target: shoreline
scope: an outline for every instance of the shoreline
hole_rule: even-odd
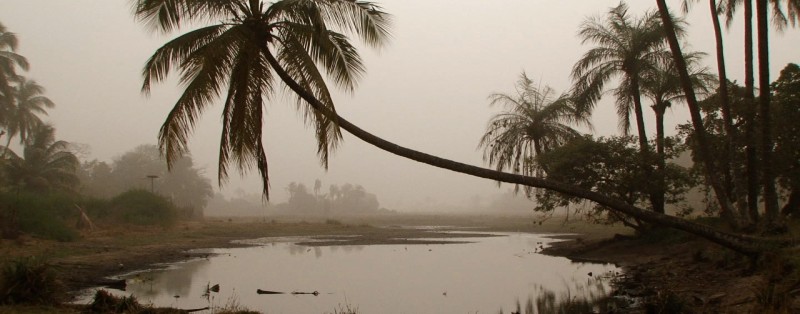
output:
[[[551,238],[563,240],[549,244],[540,254],[565,257],[577,262],[610,263],[622,267],[624,271],[614,287],[614,294],[649,299],[667,306],[671,299],[657,300],[658,296],[674,296],[682,300],[679,305],[686,309],[702,312],[746,312],[752,308],[757,290],[764,280],[758,275],[742,275],[743,261],[710,243],[692,238],[675,241],[648,242],[623,235],[628,229],[577,223],[573,224],[551,223],[540,226],[530,222],[530,216],[461,215],[456,217],[436,215],[411,215],[386,217],[349,217],[338,220],[298,217],[267,221],[240,221],[213,219],[200,222],[186,222],[169,229],[134,227],[102,229],[85,235],[79,241],[63,243],[27,238],[14,242],[4,240],[0,246],[0,254],[6,260],[22,256],[46,256],[67,286],[67,291],[76,292],[101,285],[97,283],[105,278],[136,270],[148,269],[157,264],[177,262],[194,257],[190,250],[202,249],[243,247],[249,244],[233,242],[264,237],[303,236],[325,238],[351,236],[359,245],[380,244],[414,244],[416,239],[433,240],[444,237],[451,238],[459,234],[437,234],[436,231],[452,230],[467,231],[466,236],[496,232],[517,232],[552,234]],[[442,229],[412,228],[395,228],[401,226],[432,226],[447,226]]]

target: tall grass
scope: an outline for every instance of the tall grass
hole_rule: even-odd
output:
[[[2,272],[0,272],[0,304],[58,304],[63,296],[65,288],[50,265],[36,258],[27,258],[9,262],[2,267]]]

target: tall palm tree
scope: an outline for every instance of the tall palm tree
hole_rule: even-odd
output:
[[[554,91],[548,87],[541,89],[537,88],[532,80],[523,71],[516,85],[516,95],[496,93],[489,96],[492,105],[503,105],[505,110],[490,119],[486,132],[480,140],[479,147],[484,147],[484,158],[499,171],[506,170],[528,176],[541,176],[545,173],[542,168],[535,164],[535,157],[553,149],[579,136],[579,132],[569,126],[569,124],[590,126],[589,114],[577,112],[574,103],[571,98],[564,94],[554,98]]]
[[[611,8],[604,19],[600,17],[593,17],[583,21],[578,33],[584,43],[591,42],[598,45],[585,53],[573,67],[572,72],[576,101],[581,111],[590,111],[603,94],[605,85],[613,78],[619,77],[621,81],[619,85],[613,92],[616,98],[617,111],[620,121],[620,126],[624,134],[628,134],[630,127],[630,112],[634,112],[640,148],[643,163],[647,163],[651,151],[648,143],[641,97],[641,80],[644,72],[653,67],[660,60],[668,57],[663,49],[664,43],[663,25],[655,11],[646,12],[640,19],[633,19],[628,12],[628,6],[622,1],[618,6]],[[650,197],[654,211],[663,212],[662,202],[658,198],[655,190]],[[648,164],[644,168],[648,173],[652,170]]]
[[[47,109],[53,108],[55,105],[50,99],[43,95],[46,89],[33,80],[26,79],[20,76],[13,88],[13,103],[9,108],[5,128],[7,132],[6,147],[10,145],[11,141],[14,136],[19,136],[21,144],[28,141],[30,135],[43,123],[39,115],[47,115]]]
[[[4,25],[0,22],[0,127],[6,122],[6,109],[13,103],[12,97],[13,91],[11,82],[17,78],[16,69],[18,67],[24,70],[28,70],[28,61],[23,57],[15,52],[18,45],[18,40],[15,34],[8,31]]]
[[[78,181],[77,171],[80,164],[76,156],[70,151],[68,142],[55,140],[53,127],[45,124],[38,126],[31,135],[31,139],[24,147],[22,156],[18,156],[12,151],[5,148],[9,153],[5,165],[5,173],[10,185],[19,189],[40,192],[45,192],[59,190],[72,190],[77,187]]]
[[[655,192],[658,204],[653,208],[663,213],[664,205],[664,190],[665,184],[664,172],[666,168],[664,118],[666,110],[676,103],[681,101],[685,98],[674,63],[670,58],[659,62],[643,74],[642,83],[642,93],[651,100],[656,122],[656,142],[658,187]],[[686,61],[690,68],[690,76],[694,89],[700,93],[706,93],[710,91],[716,78],[708,72],[707,68],[698,66],[705,53],[693,52],[685,54]]]
[[[740,216],[734,210],[727,193],[718,177],[718,174],[709,149],[707,135],[703,123],[699,105],[689,72],[686,60],[682,52],[678,38],[678,32],[675,26],[675,21],[668,8],[665,0],[657,0],[658,9],[664,26],[666,36],[675,66],[679,75],[682,90],[686,98],[686,102],[690,112],[693,127],[695,134],[694,148],[703,162],[704,166],[706,182],[711,186],[715,193],[718,202],[721,208],[721,214],[733,227],[738,228],[741,226]]]
[[[584,54],[580,60],[573,66],[572,77],[575,82],[575,92],[580,110],[590,111],[602,95],[606,84],[617,76],[621,79],[620,87],[614,91],[617,98],[617,110],[620,115],[620,125],[624,133],[628,133],[630,124],[629,113],[634,110],[641,151],[649,151],[642,109],[640,83],[642,73],[655,64],[664,54],[662,50],[663,44],[663,28],[656,12],[648,12],[639,19],[633,19],[628,12],[628,7],[624,2],[610,9],[605,19],[593,17],[584,21],[578,33],[584,43],[591,42],[597,45]],[[629,107],[632,102],[633,108]]]
[[[800,18],[800,0],[757,0],[756,7],[759,47],[759,85],[760,89],[758,114],[762,128],[761,135],[762,178],[761,183],[764,188],[764,198],[767,217],[771,220],[777,218],[777,195],[774,185],[774,176],[770,162],[772,142],[769,127],[769,115],[763,116],[769,112],[769,103],[768,34],[768,4],[772,4],[772,14],[774,27],[779,31],[790,25],[796,27]],[[758,210],[757,205],[759,180],[758,176],[756,143],[758,142],[755,127],[756,109],[754,75],[753,31],[752,22],[753,11],[752,0],[724,0],[720,5],[724,8],[729,26],[739,6],[744,6],[745,38],[745,77],[746,97],[751,105],[745,117],[747,121],[745,130],[748,180],[748,207],[751,217],[758,219]],[[766,64],[761,66],[762,61]]]
[[[163,80],[173,68],[181,69],[181,81],[187,86],[162,125],[159,137],[159,147],[170,165],[188,150],[187,141],[196,120],[211,103],[224,92],[223,127],[220,143],[218,180],[222,184],[227,178],[229,165],[235,165],[241,172],[255,164],[261,176],[264,194],[267,198],[269,182],[267,159],[262,142],[264,105],[279,87],[268,57],[274,57],[290,76],[334,113],[335,108],[325,81],[324,71],[332,82],[345,89],[352,91],[364,69],[360,55],[348,39],[347,34],[355,35],[371,47],[381,47],[388,38],[389,16],[373,3],[362,1],[340,1],[285,0],[270,2],[259,0],[218,1],[214,0],[179,1],[165,0],[138,0],[135,5],[135,16],[155,30],[170,33],[192,22],[220,21],[216,24],[195,29],[172,40],[157,50],[145,65],[143,91],[149,92],[151,83]],[[338,126],[328,117],[313,110],[299,97],[296,106],[315,129],[320,161],[326,168],[330,151],[335,148],[341,138]]]
[[[592,201],[643,221],[686,231],[742,253],[752,254],[760,252],[760,241],[720,231],[708,226],[642,209],[606,195],[551,180],[491,170],[433,156],[389,142],[358,127],[336,113],[329,98],[323,98],[322,85],[312,85],[309,81],[318,76],[314,62],[325,64],[325,60],[346,60],[338,56],[355,54],[354,50],[328,50],[312,49],[323,41],[303,40],[309,45],[300,45],[297,39],[309,39],[308,35],[297,21],[322,4],[325,13],[317,16],[334,18],[374,44],[380,44],[387,33],[388,16],[371,3],[347,0],[335,1],[286,0],[273,3],[265,12],[273,12],[265,17],[286,16],[285,22],[263,25],[260,19],[241,12],[249,8],[264,8],[259,1],[237,1],[222,5],[217,1],[139,0],[136,4],[136,15],[156,29],[171,31],[178,29],[184,21],[202,22],[224,20],[226,24],[200,29],[181,36],[159,49],[145,69],[145,86],[164,77],[173,66],[183,69],[186,74],[184,81],[194,93],[185,93],[168,119],[178,120],[167,124],[166,138],[171,138],[173,156],[186,148],[185,142],[199,111],[213,101],[223,82],[237,82],[226,99],[227,112],[237,113],[236,117],[242,118],[243,111],[260,98],[266,87],[276,88],[274,80],[279,79],[304,102],[302,108],[315,118],[326,119],[367,143],[394,154],[433,166],[492,180],[552,190]],[[248,54],[238,59],[231,57],[241,47],[261,47],[257,54],[258,59],[273,71],[246,71],[242,68],[232,72],[234,61],[244,62]],[[235,33],[252,33],[246,29],[257,25],[262,36],[249,36],[231,46],[217,41],[226,30],[236,28]],[[261,148],[260,137],[255,135],[235,137],[237,141],[260,141],[255,143],[240,143],[236,146]],[[253,132],[253,126],[225,123],[228,133]],[[338,15],[328,11],[334,8],[344,8],[353,15]],[[236,149],[229,153],[242,155],[253,150]],[[346,37],[340,34],[335,37],[337,43],[346,42]],[[326,52],[332,55],[322,56],[308,51]],[[263,78],[264,73],[274,74],[278,77],[268,76],[269,80]],[[312,22],[321,20],[307,18],[302,20]],[[250,163],[239,163],[240,167],[250,166]],[[348,17],[358,16],[357,23]],[[210,53],[216,46],[218,54]],[[301,4],[308,10],[298,10]],[[266,177],[266,167],[260,169]],[[191,78],[201,78],[197,83]],[[265,34],[266,29],[275,32]]]

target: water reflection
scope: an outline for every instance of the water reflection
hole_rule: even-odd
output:
[[[184,308],[199,308],[224,304],[236,298],[239,303],[251,309],[272,313],[330,313],[341,304],[353,304],[363,313],[495,313],[498,308],[512,309],[522,300],[531,299],[531,304],[539,304],[537,297],[551,291],[553,301],[559,300],[566,292],[570,299],[595,300],[607,295],[609,281],[604,279],[606,274],[617,271],[613,265],[573,263],[566,259],[538,254],[539,250],[553,241],[538,235],[513,233],[503,237],[469,238],[470,243],[427,245],[382,245],[314,247],[297,245],[285,239],[255,247],[210,251],[224,254],[178,264],[172,269],[142,273],[130,277],[128,292],[146,303]],[[219,284],[219,292],[203,297],[209,285]],[[282,294],[256,294],[257,289],[286,293]],[[319,291],[319,295],[290,293]]]

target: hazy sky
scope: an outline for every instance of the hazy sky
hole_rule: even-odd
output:
[[[618,4],[618,0],[507,0],[497,1],[475,0],[377,0],[394,18],[392,43],[381,51],[361,50],[368,71],[354,94],[338,93],[334,95],[339,113],[365,129],[394,142],[435,155],[477,165],[485,165],[477,145],[489,118],[499,109],[488,107],[487,96],[494,92],[510,93],[521,71],[561,92],[570,87],[569,69],[587,49],[574,34],[585,17],[599,15]],[[47,88],[47,94],[57,105],[47,119],[55,125],[59,139],[90,145],[92,158],[108,161],[140,144],[155,143],[159,128],[181,91],[174,80],[157,86],[149,99],[140,94],[141,69],[146,59],[169,38],[151,33],[133,20],[128,0],[1,0],[0,21],[20,38],[20,53],[27,57],[32,67],[27,75]],[[409,211],[440,206],[465,206],[500,192],[494,182],[437,169],[385,153],[345,133],[345,144],[333,155],[327,173],[318,163],[312,130],[305,127],[290,98],[278,98],[267,106],[265,145],[270,165],[273,202],[286,200],[285,186],[293,180],[311,186],[318,177],[326,188],[329,183],[358,183],[378,195],[382,207]],[[216,178],[221,105],[206,111],[190,142],[195,163],[205,168],[210,178]],[[800,62],[800,31],[790,29],[782,34],[771,34],[772,81],[787,62]],[[691,49],[714,54],[713,37],[706,1],[700,1],[689,15]],[[736,22],[726,34],[726,52],[731,80],[743,81],[741,24]],[[595,134],[616,134],[617,118],[609,97],[597,107],[594,116]],[[258,181],[252,177],[239,178],[234,172],[222,192],[233,194],[238,188],[250,193],[261,190]],[[678,105],[669,115],[668,128],[687,120],[686,108]],[[630,0],[631,12],[637,15],[655,6],[655,0]],[[669,1],[677,11],[679,1]],[[646,126],[654,134],[652,121]],[[710,56],[705,63],[714,65]]]

